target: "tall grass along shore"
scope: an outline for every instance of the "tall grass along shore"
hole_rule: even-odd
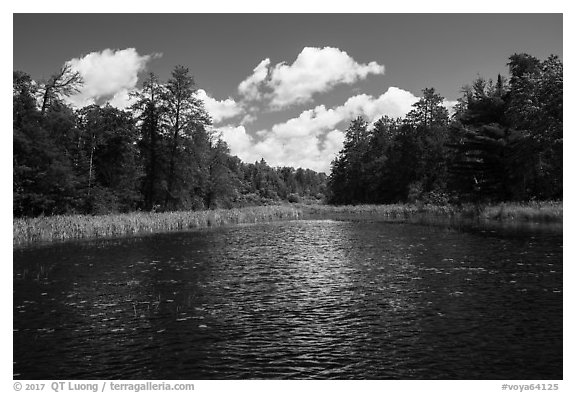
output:
[[[448,220],[453,223],[475,220],[498,222],[552,223],[562,224],[563,208],[562,202],[531,202],[529,203],[506,203],[495,205],[466,205],[460,206],[448,205],[444,206],[408,204],[374,205],[349,205],[343,206],[295,204],[291,205],[250,207],[225,210],[187,211],[160,213],[148,213],[140,212],[123,214],[96,216],[83,215],[28,218],[13,219],[13,246],[24,246],[36,243],[96,238],[107,238],[150,233],[178,231],[234,224],[264,222],[318,217],[325,218],[393,221],[397,222],[428,223]]]
[[[298,205],[307,215],[316,216],[328,216],[344,218],[373,219],[381,219],[395,221],[425,221],[429,219],[476,220],[511,222],[529,222],[562,223],[563,211],[562,202],[529,202],[527,203],[503,203],[495,205],[464,205],[460,206],[452,205],[397,204],[383,205],[345,205],[341,206],[321,205]]]
[[[123,214],[96,216],[83,215],[38,217],[39,218],[19,218],[13,220],[13,245],[18,246],[23,246],[35,243],[83,239],[96,238],[105,238],[150,233],[177,231],[226,225],[231,224],[252,223],[296,219],[300,218],[302,213],[300,209],[289,206],[260,206],[227,210],[185,211],[158,213],[149,213],[139,212]]]

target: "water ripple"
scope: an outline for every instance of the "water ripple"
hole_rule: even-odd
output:
[[[507,235],[448,231],[411,225],[322,221],[299,221],[246,226],[109,241],[71,243],[14,252],[14,373],[24,379],[247,379],[509,379],[562,379],[562,235],[554,234]]]

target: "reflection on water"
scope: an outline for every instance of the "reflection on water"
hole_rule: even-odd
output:
[[[14,251],[14,374],[21,379],[162,379],[329,378],[352,379],[562,379],[562,232],[461,232],[404,224],[338,222],[325,220],[284,222],[116,240],[64,244]]]

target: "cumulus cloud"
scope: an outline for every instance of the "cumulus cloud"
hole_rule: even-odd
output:
[[[347,100],[342,109],[348,113],[349,117],[361,115],[368,119],[371,123],[384,115],[395,118],[404,116],[412,109],[412,105],[420,99],[407,91],[394,87],[390,87],[386,92],[377,98],[364,94],[357,95],[352,97]]]
[[[203,101],[206,109],[211,116],[215,124],[221,123],[224,120],[232,118],[243,113],[243,107],[232,98],[228,98],[224,100],[218,100],[211,97],[202,89],[197,90],[197,97]]]
[[[127,89],[122,89],[113,95],[108,101],[110,105],[122,110],[126,109],[132,105],[136,102],[136,98],[130,95],[130,91]],[[138,90],[137,88],[132,91]]]
[[[308,168],[318,171],[328,172],[330,160],[335,156],[341,148],[344,138],[344,133],[336,130],[327,133],[322,142],[319,135],[315,136],[311,135],[299,138],[279,138],[272,132],[264,130],[260,132],[262,139],[258,140],[248,134],[244,126],[227,126],[219,129],[222,139],[226,141],[232,154],[237,156],[246,162],[256,162],[263,158],[272,166],[287,166]],[[331,157],[327,164],[326,157]]]
[[[403,117],[412,109],[412,105],[419,99],[407,91],[391,86],[385,93],[378,97],[369,96],[364,94],[351,97],[343,105],[332,108],[327,108],[323,105],[301,112],[299,116],[282,123],[275,124],[268,130],[260,130],[252,136],[248,134],[244,126],[220,128],[222,137],[228,144],[233,154],[248,162],[253,162],[263,158],[270,164],[274,166],[288,166],[309,168],[314,170],[328,173],[331,162],[342,147],[344,139],[344,132],[337,127],[346,128],[345,123],[358,116],[362,116],[370,122],[374,122],[384,115],[392,117]]]
[[[82,106],[94,103],[100,104],[108,101],[113,105],[120,107],[126,107],[130,104],[128,92],[135,88],[138,80],[138,74],[144,70],[148,62],[160,54],[148,55],[139,55],[134,47],[121,50],[106,49],[99,52],[93,52],[79,58],[72,59],[67,62],[73,71],[79,72],[85,82],[78,93],[68,98],[71,104],[78,106]]]
[[[359,64],[345,52],[335,48],[327,47],[323,48],[305,47],[291,66],[284,63],[277,64],[272,71],[270,84],[273,89],[272,107],[284,107],[294,103],[308,102],[314,93],[326,91],[339,84],[350,84],[367,77],[368,74],[384,74],[384,66],[371,62],[367,64]]]
[[[252,146],[254,142],[252,137],[247,133],[245,127],[241,125],[236,127],[230,126],[222,127],[218,129],[221,135],[222,139],[226,141],[229,146],[231,153],[239,157],[245,161],[249,162],[253,160],[252,152],[254,153]]]
[[[257,100],[261,98],[260,87],[264,82],[268,74],[268,70],[270,63],[270,59],[266,59],[261,61],[253,70],[253,74],[240,83],[238,89],[239,93],[247,100]]]
[[[367,64],[361,64],[357,62],[344,51],[331,47],[318,48],[314,47],[305,47],[291,65],[281,62],[271,67],[269,58],[264,60],[254,69],[253,74],[239,84],[239,92],[247,99],[270,99],[270,106],[274,109],[281,109],[292,105],[310,102],[314,94],[325,92],[340,84],[351,84],[365,78],[370,74],[384,74],[384,66],[373,61]]]

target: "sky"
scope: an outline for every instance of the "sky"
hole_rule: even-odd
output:
[[[66,63],[83,75],[85,82],[83,90],[68,101],[78,107],[93,103],[107,103],[124,109],[131,103],[127,93],[138,88],[148,72],[155,72],[163,82],[177,64],[188,67],[196,82],[199,96],[212,116],[214,132],[226,140],[232,153],[248,163],[264,158],[270,165],[301,167],[328,173],[331,161],[342,147],[345,130],[352,119],[360,115],[371,122],[384,115],[401,118],[410,110],[424,88],[434,87],[449,108],[459,98],[462,86],[469,84],[479,75],[488,78],[496,78],[498,74],[508,75],[506,64],[511,54],[525,52],[542,59],[552,54],[563,57],[563,14],[378,14],[13,14],[13,69],[27,72],[38,82],[48,77]]]

